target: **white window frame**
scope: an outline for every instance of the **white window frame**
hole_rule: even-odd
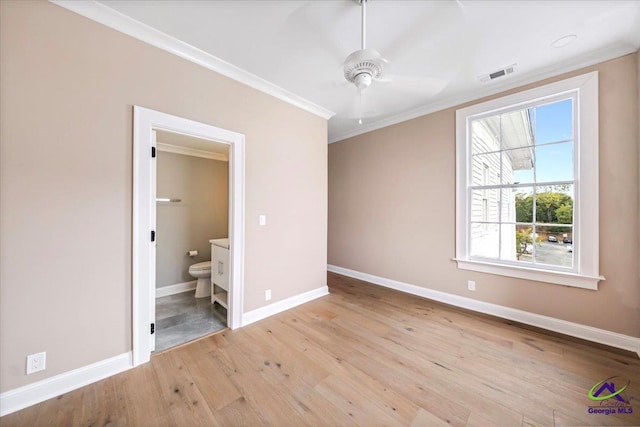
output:
[[[599,187],[598,164],[599,125],[598,118],[598,72],[589,73],[460,109],[456,113],[456,251],[455,259],[459,269],[474,271],[594,290],[598,290],[598,282],[605,279],[599,273]],[[537,265],[526,265],[470,257],[469,247],[471,208],[469,201],[469,164],[471,160],[471,121],[479,117],[496,114],[519,107],[523,108],[565,95],[575,98],[574,118],[574,218],[573,229],[574,251],[574,268],[570,271]]]

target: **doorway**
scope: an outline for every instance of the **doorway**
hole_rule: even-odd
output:
[[[228,154],[228,284],[226,323],[232,329],[240,327],[242,316],[243,282],[244,202],[244,135],[198,122],[141,107],[134,106],[133,232],[133,366],[147,362],[155,348],[156,318],[156,271],[158,234],[157,211],[158,198],[163,203],[178,203],[179,197],[158,194],[157,168],[160,149],[167,149],[167,144],[158,140],[158,134],[165,138],[180,138],[193,143],[190,149],[200,151],[213,151],[205,149],[224,146]]]
[[[226,144],[162,130],[154,130],[156,144],[156,248],[155,349],[155,353],[225,329],[227,324],[227,299],[212,296],[212,281],[216,281],[224,286],[219,292],[227,296],[227,284],[220,281],[217,274],[211,275],[213,242],[228,241],[229,167],[229,144]]]

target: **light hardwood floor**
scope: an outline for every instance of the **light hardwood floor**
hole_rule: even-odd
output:
[[[228,330],[152,357],[148,364],[1,418],[0,425],[155,426],[254,426],[351,425],[454,426],[611,425],[640,425],[640,361],[635,355],[540,331],[443,305],[334,274],[329,274],[330,295],[235,331]],[[616,374],[632,381],[624,396],[631,400],[633,415],[590,415],[587,392],[595,383]]]

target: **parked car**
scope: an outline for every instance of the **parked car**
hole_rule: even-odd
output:
[[[563,239],[563,243],[568,244],[572,244],[572,237],[564,237]]]
[[[557,237],[550,235],[548,237],[548,242],[552,242],[557,243],[558,241]]]
[[[567,246],[568,252],[572,253],[573,251],[572,245],[569,245]]]

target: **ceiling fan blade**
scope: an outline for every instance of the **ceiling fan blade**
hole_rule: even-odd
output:
[[[443,90],[447,85],[448,81],[444,79],[426,77],[422,77],[398,75],[389,75],[375,81],[375,85],[371,90],[375,90],[378,86],[382,86],[392,90],[422,96],[432,96],[437,94]]]
[[[341,87],[352,86],[352,83],[351,83],[345,78],[343,65],[342,64],[338,67],[336,67],[334,73],[333,71],[331,76],[332,80],[332,83],[333,87]]]
[[[440,49],[447,45],[460,34],[459,30],[466,20],[466,15],[458,2],[446,1],[432,3],[435,5],[435,10],[429,10],[407,31],[400,37],[393,42],[385,50],[384,54],[392,63],[397,64],[401,62],[408,57],[414,57],[417,51],[423,49],[425,45]]]
[[[349,88],[350,96],[349,101],[343,108],[338,110],[337,112],[339,116],[351,119],[356,121],[360,119],[364,120],[373,117],[380,115],[380,110],[373,104],[374,94],[368,90],[362,91],[362,98],[359,90],[358,90],[353,86]]]
[[[308,1],[293,11],[285,20],[276,37],[280,43],[284,44],[295,54],[305,54],[315,50],[322,50],[331,57],[336,64],[341,64],[345,57],[349,54],[349,50],[332,30],[332,23],[340,18],[353,6],[350,2],[322,1]]]
[[[345,107],[341,112],[343,116],[351,118],[356,119],[361,117],[366,96],[361,98],[360,92],[357,89],[353,88],[351,92],[352,94],[349,101]]]
[[[463,14],[467,14],[467,10],[462,1],[463,0],[455,0],[456,3],[460,10]]]

